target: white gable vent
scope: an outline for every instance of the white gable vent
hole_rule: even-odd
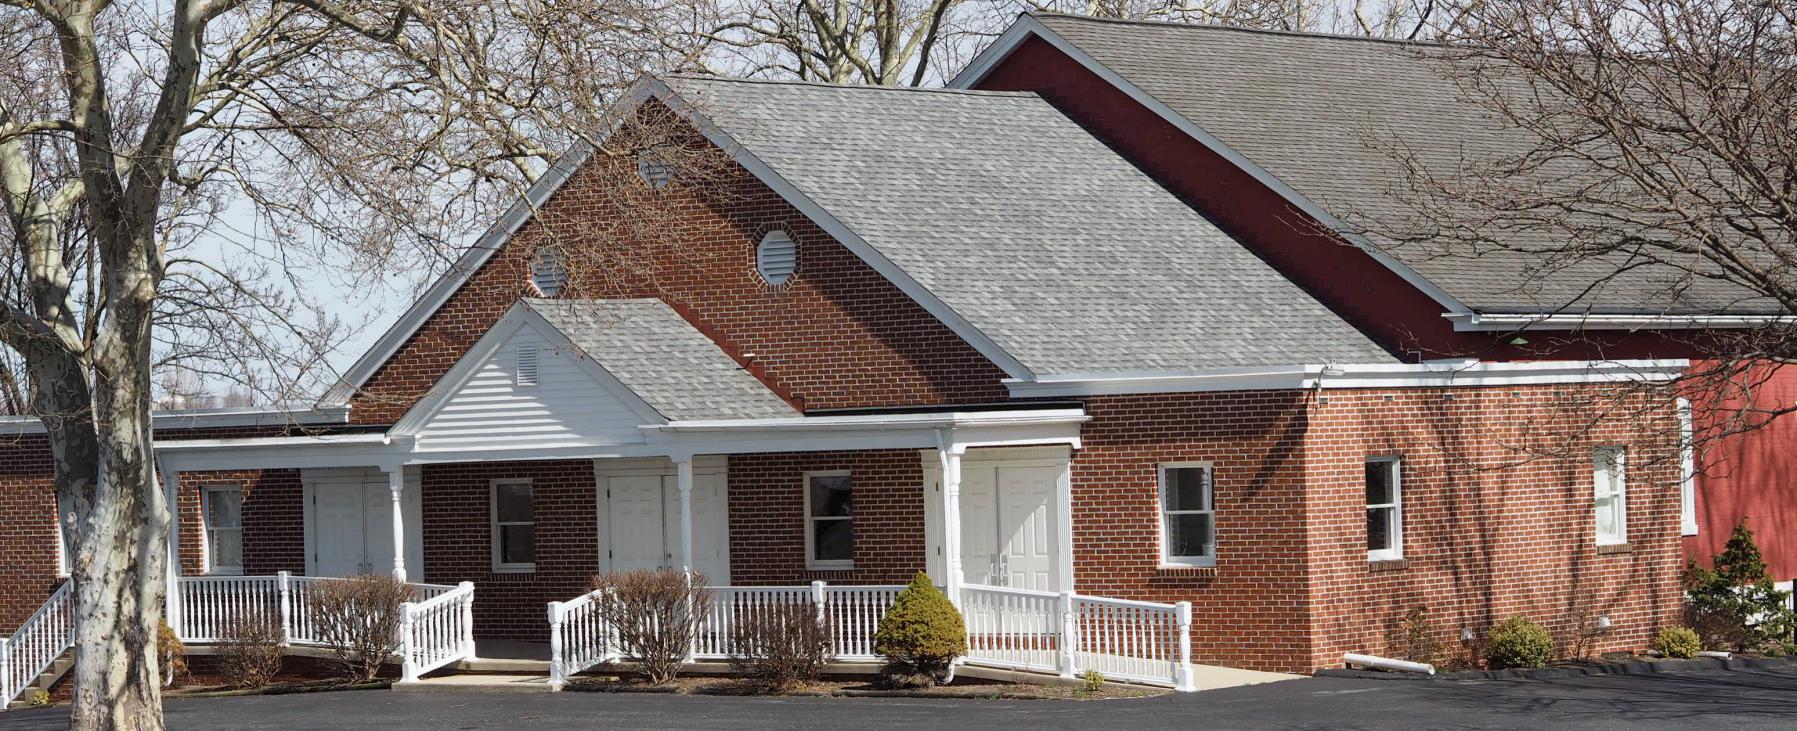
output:
[[[777,285],[784,284],[796,270],[796,244],[785,231],[775,230],[764,235],[757,249],[757,268],[762,277],[771,284]]]
[[[517,347],[515,358],[515,385],[520,386],[534,386],[539,384],[539,349],[535,343],[520,343]]]
[[[559,254],[555,249],[546,247],[537,250],[530,264],[531,283],[542,295],[552,297],[557,295],[565,285],[567,276]]]

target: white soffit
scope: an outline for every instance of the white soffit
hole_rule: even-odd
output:
[[[1125,394],[1275,390],[1472,387],[1621,382],[1664,382],[1676,379],[1689,364],[1683,359],[1655,360],[1491,362],[1465,360],[1407,364],[1304,364],[1265,368],[1236,368],[1176,373],[1109,374],[1071,374],[1044,376],[1034,380],[1006,380],[1012,397],[1062,397]]]

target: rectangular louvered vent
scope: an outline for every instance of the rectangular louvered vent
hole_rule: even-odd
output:
[[[516,355],[515,382],[517,386],[536,386],[539,381],[539,351],[536,344],[519,344]]]

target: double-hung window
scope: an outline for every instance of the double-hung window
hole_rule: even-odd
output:
[[[804,475],[805,493],[807,568],[825,570],[851,569],[854,565],[853,488],[850,472],[810,472]]]
[[[68,532],[64,527],[60,498],[56,498],[55,502],[57,509],[55,524],[57,539],[58,557],[58,576],[68,576],[72,575],[73,547]]]
[[[1168,464],[1160,467],[1160,497],[1162,513],[1162,564],[1178,566],[1214,566],[1216,558],[1213,477],[1211,466],[1204,464]]]
[[[1401,459],[1394,457],[1368,459],[1365,463],[1366,528],[1368,561],[1384,561],[1401,559],[1403,554],[1403,521],[1401,489]]]
[[[504,573],[525,573],[535,571],[535,547],[533,489],[529,479],[494,480],[491,495],[491,530],[493,571]]]
[[[1623,447],[1601,447],[1594,450],[1594,484],[1596,537],[1598,545],[1619,545],[1627,542],[1626,519],[1626,453]]]
[[[202,489],[203,510],[205,521],[207,572],[217,574],[241,574],[243,561],[242,516],[242,498],[241,487],[236,485],[209,485]]]

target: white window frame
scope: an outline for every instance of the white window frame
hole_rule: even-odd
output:
[[[1366,509],[1387,508],[1392,509],[1392,520],[1390,528],[1391,547],[1387,549],[1375,550],[1368,547],[1367,554],[1369,562],[1401,560],[1403,556],[1404,534],[1404,515],[1402,491],[1402,479],[1403,461],[1401,456],[1366,457],[1363,466],[1363,476],[1365,465],[1378,464],[1391,464],[1392,502],[1378,504],[1366,503]]]
[[[242,513],[243,507],[242,486],[238,484],[220,483],[201,486],[201,517],[203,541],[203,557],[205,573],[213,575],[243,575],[243,557],[240,553],[244,550],[243,536]],[[214,499],[214,493],[230,491],[238,493],[239,521],[237,526],[226,528],[218,528],[212,524],[210,507]],[[233,566],[216,564],[211,550],[215,544],[213,533],[226,530],[235,530],[239,536],[238,543],[240,554],[238,558],[238,565]]]
[[[802,479],[805,557],[807,569],[825,571],[851,570],[856,567],[852,557],[854,553],[854,544],[851,540],[851,558],[846,560],[816,560],[814,522],[820,520],[829,520],[834,521],[847,520],[853,529],[854,518],[853,509],[848,517],[821,517],[812,515],[811,481],[818,477],[850,477],[851,502],[856,491],[852,471],[847,470],[804,471]]]
[[[1694,417],[1691,401],[1680,397],[1677,401],[1677,412],[1680,425],[1680,448],[1681,470],[1680,495],[1681,523],[1681,535],[1692,536],[1700,534],[1696,515],[1695,484],[1696,474]]]
[[[55,508],[54,521],[56,540],[57,562],[57,578],[65,578],[72,575],[72,553],[67,534],[63,526],[61,514],[60,498],[53,495],[53,504]]]
[[[493,573],[534,573],[536,569],[536,561],[507,563],[502,561],[502,543],[501,526],[530,525],[533,531],[533,560],[536,542],[535,493],[533,480],[529,478],[503,478],[490,481],[489,498],[489,520],[491,569]],[[499,489],[503,486],[515,486],[522,485],[530,489],[532,519],[529,523],[516,521],[500,523],[497,507]]]
[[[1215,502],[1216,476],[1213,464],[1208,462],[1179,462],[1157,464],[1157,528],[1161,568],[1206,568],[1215,566],[1218,539]],[[1175,515],[1202,514],[1210,516],[1213,536],[1211,556],[1170,556],[1169,517]],[[1168,472],[1177,469],[1202,469],[1206,474],[1207,498],[1208,510],[1192,510],[1168,511]]]
[[[1598,546],[1626,545],[1628,541],[1627,522],[1627,449],[1621,446],[1600,446],[1593,450],[1592,464],[1593,472],[1593,500],[1594,532]],[[1615,534],[1607,536],[1597,532],[1596,517],[1602,508],[1598,502],[1605,497],[1612,497],[1616,529]],[[1605,454],[1615,454],[1614,463],[1614,479],[1609,481],[1604,480],[1604,470]],[[1607,483],[1616,489],[1606,492]]]

